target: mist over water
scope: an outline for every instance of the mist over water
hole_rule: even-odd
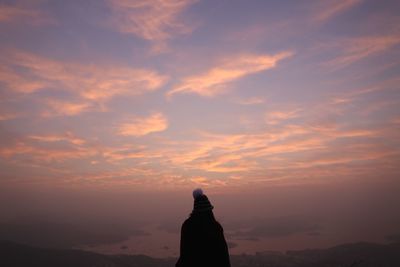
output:
[[[400,216],[395,205],[400,200],[396,187],[398,183],[396,179],[388,179],[379,181],[358,180],[314,185],[276,186],[239,190],[205,191],[215,208],[214,212],[217,219],[223,225],[231,254],[252,253],[266,251],[282,251],[312,248],[325,248],[340,244],[363,241],[385,243],[389,242],[388,237],[399,233]],[[193,206],[191,190],[171,191],[136,191],[132,189],[104,189],[55,188],[51,191],[34,185],[29,187],[10,190],[11,186],[2,187],[1,202],[1,235],[15,241],[39,246],[68,248],[73,247],[109,254],[142,254],[158,257],[178,257],[181,224],[189,215]]]

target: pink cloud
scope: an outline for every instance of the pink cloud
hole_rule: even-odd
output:
[[[233,102],[242,105],[256,105],[265,103],[265,98],[263,97],[249,97],[251,98],[235,99],[234,98]]]
[[[213,67],[202,74],[187,77],[182,79],[182,81],[166,94],[170,97],[175,94],[184,93],[194,93],[202,96],[211,97],[215,96],[224,92],[229,84],[241,78],[263,71],[274,68],[278,63],[280,61],[293,55],[293,52],[284,52],[271,56],[269,55],[235,55],[219,65]]]
[[[118,133],[125,136],[143,136],[151,133],[165,131],[168,127],[168,121],[166,117],[161,113],[155,113],[147,117],[137,117],[133,119],[129,122],[123,124],[119,126]]]
[[[124,66],[103,65],[99,64],[95,65],[65,62],[50,59],[38,56],[33,54],[20,51],[14,51],[3,59],[4,63],[7,67],[0,68],[0,77],[9,89],[22,93],[32,93],[37,91],[51,88],[55,88],[77,94],[88,101],[97,102],[101,103],[119,95],[137,95],[156,90],[165,84],[168,78],[152,70],[143,69]],[[86,103],[78,106],[85,109]],[[23,68],[24,71],[17,71],[18,68]]]
[[[284,121],[295,118],[299,116],[300,109],[295,109],[297,110],[283,111],[277,111],[267,112],[266,115],[265,119],[267,124],[277,124]]]
[[[324,22],[348,10],[361,3],[363,1],[361,0],[327,0],[329,1],[317,2],[318,4],[313,19],[316,21],[320,22]]]
[[[325,65],[334,68],[341,68],[374,55],[380,54],[386,52],[396,46],[400,44],[400,34],[391,34],[393,35],[377,36],[370,36],[353,38],[345,39],[337,41],[335,45],[327,45],[335,49],[340,49],[339,53],[336,57],[329,61],[325,63]]]
[[[186,34],[191,32],[192,28],[180,21],[179,16],[185,9],[196,1],[192,0],[137,0],[133,1],[121,0],[110,0],[108,1],[114,12],[114,16],[112,19],[112,25],[119,31],[123,33],[132,34],[149,41],[153,43],[153,51],[158,52],[162,51],[166,49],[166,40],[167,40],[179,34]]]
[[[75,116],[87,111],[91,109],[91,104],[87,102],[70,102],[62,101],[54,99],[49,99],[45,101],[45,102],[49,109],[45,110],[42,114],[43,117],[64,116]]]
[[[69,132],[64,133],[66,134],[60,135],[34,135],[27,137],[30,139],[36,140],[42,142],[51,142],[49,143],[55,142],[59,142],[63,141],[68,142],[74,145],[82,145],[86,143],[86,140],[76,137],[73,133]]]
[[[54,24],[55,22],[54,18],[52,18],[47,14],[35,8],[30,6],[26,6],[8,5],[0,4],[0,22],[23,22],[36,25],[49,24]]]
[[[19,156],[28,157],[29,161],[33,161],[40,166],[44,166],[56,162],[63,162],[67,160],[78,159],[86,159],[90,157],[98,155],[98,151],[89,147],[83,147],[74,145],[73,147],[63,148],[47,148],[32,144],[28,142],[20,141],[14,145],[6,147],[0,148],[0,155],[1,157],[10,159],[16,157],[17,162],[23,163],[23,159],[18,159]]]
[[[6,112],[1,114],[0,115],[0,121],[2,121],[11,120],[16,118],[20,115],[18,113],[14,113]]]

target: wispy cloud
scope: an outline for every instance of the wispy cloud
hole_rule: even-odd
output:
[[[28,140],[22,140],[12,145],[0,148],[0,156],[7,159],[12,160],[14,157],[16,161],[21,163],[28,162],[32,162],[41,166],[44,166],[49,163],[56,162],[63,162],[67,160],[80,159],[80,160],[85,159],[98,155],[98,150],[85,146],[81,146],[82,143],[77,139],[74,141],[69,141],[70,146],[64,148],[54,147],[47,147],[34,144]],[[33,136],[32,140],[36,139],[37,141],[52,142],[56,142],[57,137],[43,136]],[[60,137],[59,141],[64,140],[68,140],[65,136],[64,139]]]
[[[4,113],[0,114],[0,121],[13,120],[11,119],[17,118],[19,114],[17,113],[12,113],[6,112],[8,113]]]
[[[226,173],[251,171],[260,168],[257,162],[260,158],[281,153],[291,153],[306,150],[318,149],[317,145],[313,146],[306,135],[310,133],[310,129],[303,127],[292,126],[288,125],[257,134],[222,134],[202,133],[200,140],[185,143],[183,147],[179,148],[172,148],[169,152],[169,159],[172,164],[190,169],[195,169],[209,172]],[[289,141],[294,138],[303,138],[305,143],[298,140]],[[289,145],[290,141],[294,143]]]
[[[386,96],[391,96],[395,95],[395,90],[397,90],[400,79],[396,77],[392,78],[384,79],[363,86],[350,89],[333,94],[329,101],[315,108],[321,115],[328,111],[333,114],[351,114],[351,117],[359,117],[361,120],[370,121],[371,115],[386,112],[391,110],[395,107],[399,105],[400,101],[395,97],[391,97],[387,98]]]
[[[286,165],[286,168],[290,167],[293,168],[308,168],[326,166],[325,167],[342,165],[355,163],[358,164],[363,163],[367,164],[371,164],[371,161],[376,161],[382,159],[386,159],[391,156],[398,154],[398,152],[392,149],[380,147],[375,144],[350,144],[347,146],[343,146],[333,147],[333,146],[329,148],[329,153],[321,153],[313,155],[304,155],[304,158],[299,158],[293,161]]]
[[[46,88],[48,82],[38,79],[33,79],[28,76],[30,75],[25,75],[21,74],[9,67],[2,66],[0,69],[0,79],[6,86],[8,88],[18,92],[25,93],[31,93],[37,91],[41,89]],[[7,63],[3,64],[6,65]]]
[[[0,80],[5,83],[6,87],[12,90],[23,93],[32,93],[40,90],[49,89],[65,90],[78,95],[87,100],[97,102],[104,102],[117,95],[138,95],[159,89],[167,81],[167,77],[155,71],[151,70],[122,66],[104,65],[91,65],[58,61],[38,56],[33,54],[20,51],[15,51],[8,56],[4,60],[7,67],[0,68]],[[80,109],[85,108],[80,105]]]
[[[68,142],[75,145],[81,145],[86,143],[86,140],[76,137],[73,133],[69,132],[64,133],[66,134],[60,135],[34,135],[27,137],[30,139],[36,140],[42,142],[51,142],[49,143],[56,142],[61,142],[63,141]]]
[[[373,141],[385,136],[387,130],[378,130],[366,128],[354,128],[342,126],[329,127],[310,125],[294,125],[276,124],[261,132],[250,134],[222,134],[202,133],[199,140],[180,142],[160,154],[168,155],[165,160],[168,165],[189,170],[196,170],[208,173],[243,174],[249,175],[271,169],[300,168],[304,168],[303,157],[314,157],[327,165],[348,164],[349,160],[340,161],[340,159],[331,160],[328,152],[340,150],[360,158],[358,162],[368,161],[370,157],[358,157],[363,154],[369,154],[382,148]],[[353,144],[358,144],[370,139],[371,144],[375,144],[375,148],[371,152],[370,148],[359,148],[353,151]],[[382,156],[387,155],[386,151]]]
[[[83,103],[76,102],[72,102],[62,101],[54,99],[47,99],[45,102],[48,107],[42,114],[43,117],[64,116],[73,116],[78,115],[89,110],[92,106],[88,103],[82,102]]]
[[[157,158],[159,159],[163,157],[163,153],[160,152],[160,150],[153,150],[143,145],[137,144],[133,146],[129,145],[125,145],[121,147],[103,148],[101,154],[107,161],[112,163],[125,160],[135,159],[139,159],[143,162],[150,160],[154,162]]]
[[[132,34],[149,41],[152,42],[154,51],[163,51],[166,47],[166,41],[176,35],[190,33],[193,29],[179,20],[179,16],[185,9],[196,1],[194,0],[137,0],[133,1],[125,0],[108,0],[108,2],[114,11],[114,18],[112,19],[112,23],[117,30],[123,33]]]
[[[209,179],[205,177],[197,176],[199,177],[194,177],[190,179],[190,180],[196,184],[202,185],[205,186],[209,185]]]
[[[54,17],[53,19],[47,14],[35,8],[31,7],[26,7],[15,5],[8,5],[0,4],[0,22],[25,22],[31,24],[37,25],[46,24],[51,24],[55,23]]]
[[[329,0],[327,1],[323,1],[317,2],[316,10],[314,11],[314,15],[313,20],[320,22],[324,22],[348,10],[361,3],[363,1],[361,0]]]
[[[256,105],[265,103],[265,98],[263,97],[249,97],[251,98],[246,98],[234,99],[233,102],[242,105]]]
[[[335,49],[339,49],[340,53],[333,59],[325,63],[327,66],[335,68],[341,68],[374,55],[378,54],[383,53],[400,44],[400,34],[391,34],[393,35],[377,36],[371,36],[351,38],[347,39],[339,40],[333,45],[327,45],[329,49],[329,47]]]
[[[290,119],[295,118],[299,116],[300,109],[295,109],[297,110],[283,111],[277,111],[267,112],[265,119],[267,124],[277,124],[283,121],[289,120]]]
[[[119,127],[118,132],[120,135],[129,136],[143,136],[151,133],[165,131],[168,127],[168,122],[166,117],[161,113],[155,113],[147,117],[137,117],[133,119],[129,122],[123,124]]]
[[[227,185],[227,181],[219,179],[214,179],[201,176],[196,176],[191,178],[190,177],[190,181],[196,185],[205,186],[203,187],[218,186],[223,186]]]
[[[214,67],[202,74],[184,78],[180,83],[167,93],[169,97],[175,94],[182,93],[194,93],[203,96],[211,97],[219,94],[226,90],[229,83],[233,82],[248,75],[274,68],[278,63],[280,61],[293,55],[293,53],[288,51],[272,55],[236,55],[219,65]]]

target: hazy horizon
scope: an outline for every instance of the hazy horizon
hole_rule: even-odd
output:
[[[363,241],[384,243],[400,235],[400,216],[397,205],[400,201],[400,28],[400,1],[346,0],[298,1],[104,0],[77,1],[16,0],[0,1],[0,238],[44,246],[84,248],[105,253],[132,253],[163,257],[178,255],[180,225],[190,213],[193,205],[192,190],[201,186],[213,204],[216,218],[222,223],[232,254],[312,248],[324,248],[344,243]]]

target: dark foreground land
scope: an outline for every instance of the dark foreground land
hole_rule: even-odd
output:
[[[355,243],[342,245],[327,249],[292,251],[285,253],[277,253],[267,252],[254,255],[231,255],[232,267],[268,266],[281,267],[304,267],[308,266],[327,267],[395,267],[400,266],[400,243],[395,243],[386,245],[367,243]],[[9,267],[25,267],[29,266],[46,267],[143,267],[173,267],[177,259],[172,258],[166,259],[157,259],[142,255],[105,255],[78,250],[38,248],[6,241],[0,241],[0,266]]]

